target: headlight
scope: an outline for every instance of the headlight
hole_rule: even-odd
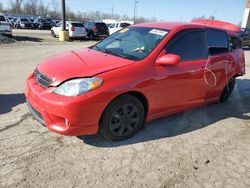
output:
[[[54,93],[66,96],[77,96],[83,93],[90,92],[88,91],[94,90],[102,85],[103,80],[100,78],[84,78],[80,79],[76,79],[70,80],[64,83],[58,87],[54,90]]]

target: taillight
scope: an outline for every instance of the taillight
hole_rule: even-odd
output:
[[[94,32],[97,32],[97,28],[95,26],[93,29]]]
[[[75,30],[74,26],[71,26],[70,29],[71,31],[75,31]]]

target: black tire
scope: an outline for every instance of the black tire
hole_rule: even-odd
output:
[[[227,102],[233,91],[235,86],[236,81],[235,78],[231,78],[228,83],[225,87],[222,93],[220,98],[220,102],[223,103]]]
[[[56,38],[56,36],[53,30],[51,30],[51,33],[52,37]]]
[[[5,35],[9,38],[13,38],[13,35],[11,34]]]
[[[119,141],[130,138],[131,137],[137,133],[142,127],[144,123],[145,114],[145,110],[143,104],[135,97],[131,95],[124,95],[119,97],[110,103],[108,107],[105,110],[102,116],[100,123],[100,132],[102,136],[108,140]]]
[[[91,32],[89,36],[90,40],[95,40],[96,38],[94,34],[92,33]]]

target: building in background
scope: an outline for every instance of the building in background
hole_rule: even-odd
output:
[[[247,0],[247,3],[244,14],[241,27],[244,28],[250,28],[250,0]]]

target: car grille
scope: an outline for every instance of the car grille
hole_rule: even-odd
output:
[[[34,74],[36,80],[38,84],[43,86],[45,87],[49,87],[50,83],[51,85],[52,80],[38,71],[38,69],[35,69]]]

